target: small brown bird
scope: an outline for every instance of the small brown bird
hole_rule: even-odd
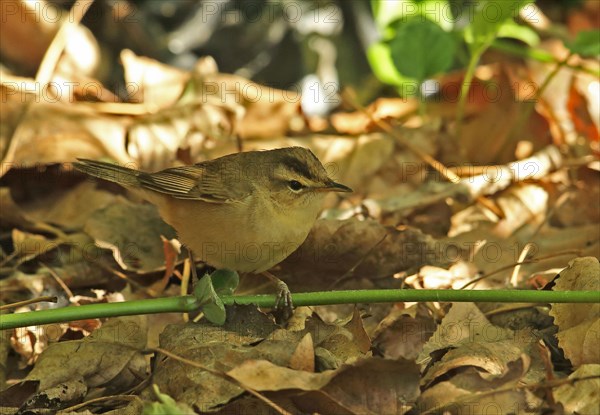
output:
[[[177,231],[179,239],[201,260],[216,268],[225,268],[240,272],[260,273],[269,269],[283,260],[302,244],[315,222],[326,192],[351,192],[351,189],[330,179],[322,164],[310,150],[298,146],[265,151],[252,151],[233,154],[188,166],[171,168],[153,173],[148,173],[104,162],[82,159],[72,164],[75,168],[90,175],[117,183],[139,194],[144,198],[157,206],[163,219]]]

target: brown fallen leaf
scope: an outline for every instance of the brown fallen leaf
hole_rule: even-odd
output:
[[[352,334],[339,325],[327,324],[316,318],[309,318],[306,322],[305,328],[299,331],[291,331],[280,329],[265,315],[252,306],[228,307],[227,321],[223,327],[217,327],[205,322],[194,324],[176,324],[168,326],[160,336],[160,347],[179,356],[185,356],[207,368],[225,373],[250,361],[267,361],[276,368],[284,368],[292,372],[317,375],[312,370],[322,371],[326,368],[338,368],[351,361],[364,356],[354,342]],[[245,391],[235,383],[213,373],[196,367],[190,367],[174,359],[159,357],[153,379],[163,392],[168,394],[176,400],[191,406],[195,405],[209,411],[221,406],[242,395]],[[288,369],[292,366],[302,370]]]
[[[303,372],[277,366],[265,360],[247,361],[227,373],[245,386],[260,391],[273,391],[296,390],[309,392],[308,394],[296,393],[292,400],[302,411],[326,413],[333,407],[339,406],[348,410],[352,413],[386,413],[403,414],[412,409],[415,401],[419,394],[418,383],[418,369],[414,363],[400,360],[386,360],[378,358],[366,358],[351,364],[345,365],[334,371],[327,371],[320,373]]]
[[[424,347],[418,359],[424,371],[421,381],[423,393],[418,404],[424,413],[431,413],[437,410],[462,411],[472,406],[473,413],[482,414],[494,402],[499,413],[508,413],[514,410],[518,412],[529,410],[542,401],[524,389],[513,389],[517,384],[536,384],[545,379],[545,370],[541,359],[531,357],[538,340],[528,330],[514,331],[493,325],[473,303],[455,303]]]
[[[352,318],[344,327],[352,333],[353,337],[353,341],[357,344],[359,348],[362,353],[366,353],[370,351],[371,347],[371,340],[365,329],[363,325],[363,320],[360,313],[359,309],[355,306],[353,311]]]
[[[423,350],[418,358],[418,362],[423,365],[434,363],[433,356],[437,353],[447,353],[448,350],[457,348],[462,344],[477,343],[481,342],[492,343],[513,339],[514,335],[510,330],[492,325],[482,312],[472,303],[454,303],[428,342],[424,345]]]
[[[87,180],[61,193],[54,193],[44,198],[39,198],[33,203],[22,205],[22,212],[31,220],[58,225],[64,230],[81,230],[88,219],[95,211],[116,202],[121,198],[109,192],[98,189],[96,183],[91,180]],[[87,203],[80,203],[84,200]]]
[[[145,103],[152,112],[169,107],[175,104],[182,94],[186,84],[190,78],[190,74],[178,68],[162,63],[157,60],[150,58],[136,55],[133,51],[126,49],[121,51],[120,58],[124,71],[124,79],[128,88],[130,102]]]
[[[124,391],[137,384],[146,377],[147,363],[140,351],[146,346],[146,339],[144,318],[139,316],[112,319],[85,339],[51,344],[40,356],[35,366],[25,379],[39,381],[38,392],[27,400],[29,409],[41,407],[48,409],[48,397],[53,398],[50,402],[52,409],[59,409],[74,401],[80,401],[95,388],[105,387],[113,393]]]
[[[600,142],[600,137],[598,120],[590,114],[597,113],[598,108],[597,97],[592,96],[593,85],[597,80],[592,75],[586,74],[579,74],[577,78],[574,77],[571,83],[569,91],[569,96],[567,106],[569,112],[575,129],[581,136],[593,142]]]
[[[355,363],[342,367],[338,370],[339,374],[334,378],[321,390],[298,396],[294,401],[303,410],[313,410],[323,413],[327,413],[329,408],[341,407],[349,409],[352,413],[361,414],[367,413],[378,414],[396,414],[401,415],[414,410],[420,393],[418,385],[418,367],[414,362],[401,359],[389,360],[374,357],[359,360]]]
[[[83,230],[93,238],[98,247],[111,250],[115,260],[123,269],[136,271],[142,273],[162,269],[165,264],[163,247],[161,236],[171,239],[175,237],[175,231],[161,219],[155,206],[146,204],[136,204],[123,199],[120,199],[114,203],[102,209],[96,210],[88,219]]]
[[[434,239],[418,230],[410,228],[399,230],[383,226],[373,220],[361,221],[354,219],[344,221],[326,220],[318,220],[306,240],[301,247],[281,263],[282,273],[291,276],[285,280],[292,289],[313,290],[331,289],[331,285],[341,277],[349,280],[364,278],[373,280],[392,275],[401,271],[415,270],[426,263],[448,261],[441,255],[435,255],[436,250],[442,252],[444,248],[436,243]]]
[[[73,161],[77,157],[91,158],[93,159],[108,156],[122,163],[126,163],[132,161],[125,151],[125,133],[126,119],[107,116],[93,112],[85,107],[74,104],[52,103],[46,103],[42,102],[31,107],[24,119],[19,121],[28,127],[19,128],[20,133],[12,137],[14,149],[13,155],[3,161],[7,166],[18,167],[32,167],[42,164],[60,163]],[[3,143],[8,137],[0,136],[0,151]],[[9,169],[3,169],[0,174],[4,174]]]
[[[309,390],[319,389],[326,385],[335,375],[335,371],[328,371],[321,373],[313,373],[305,371],[301,371],[279,366],[266,360],[245,360],[239,365],[228,371],[227,374],[238,381],[246,387],[259,391],[278,391],[290,389]]]
[[[414,361],[422,350],[424,345],[434,332],[436,327],[433,316],[428,308],[422,302],[405,309],[394,307],[388,315],[381,321],[373,334],[373,342],[375,349],[379,351],[385,358],[392,359],[396,359],[401,358]]]
[[[418,108],[418,102],[416,99],[396,98],[380,98],[371,103],[364,111],[358,111],[350,113],[345,113],[339,112],[331,115],[330,120],[333,127],[340,133],[354,135],[362,134],[376,130],[378,128],[372,121],[367,113],[370,113],[374,119],[378,120],[395,119],[403,118],[415,112]]]
[[[529,358],[523,353],[523,349],[512,339],[493,342],[474,340],[470,342],[458,345],[454,348],[450,348],[439,361],[435,362],[427,371],[421,382],[426,387],[436,380],[454,371],[459,374],[463,369],[474,367],[478,369],[479,375],[483,380],[492,380],[505,377],[512,372],[512,378],[519,378],[529,370]],[[513,372],[513,365],[520,360],[519,365],[523,372]]]
[[[291,342],[287,342],[287,351],[280,348],[271,351],[263,345],[264,351],[251,346],[257,343],[262,344],[264,339],[277,328],[275,323],[253,306],[234,306],[227,309],[227,320],[223,326],[217,327],[203,320],[197,324],[186,323],[172,324],[166,327],[160,335],[160,347],[173,353],[187,358],[212,369],[225,371],[247,359],[267,356],[275,362],[285,366],[295,347]],[[159,356],[153,376],[153,382],[164,392],[177,401],[209,411],[218,407],[243,394],[244,390],[235,384],[211,373],[194,367],[190,367],[176,360]],[[286,342],[278,342],[280,346]]]
[[[9,0],[4,3],[4,14],[13,18],[6,18],[0,30],[0,36],[5,40],[0,47],[3,56],[13,64],[20,66],[22,70],[30,74],[35,73],[58,30],[65,19],[73,19],[72,15],[67,16],[67,11],[52,2],[41,1],[33,2]],[[88,28],[80,24],[72,28],[64,50],[57,64],[59,72],[64,73],[76,72],[81,73],[90,73],[98,68],[100,49]],[[33,32],[37,36],[32,36]]]
[[[459,151],[463,154],[460,158],[476,164],[506,163],[511,161],[515,156],[518,144],[522,141],[524,136],[532,147],[532,151],[536,151],[551,143],[548,133],[548,121],[536,111],[526,112],[531,103],[527,101],[534,98],[531,89],[531,80],[518,72],[513,70],[509,64],[501,63],[479,68],[481,79],[476,83],[474,91],[470,91],[468,100],[473,113],[464,119],[461,131]],[[523,83],[529,93],[521,97],[518,90]],[[452,117],[454,117],[456,101],[449,100]],[[452,162],[456,157],[453,153],[448,152]],[[486,146],[480,145],[484,136]],[[446,85],[441,85],[442,90],[448,90]],[[524,115],[529,115],[527,119],[523,119]],[[452,90],[458,91],[459,87]]]
[[[598,413],[598,408],[600,408],[600,395],[598,392],[600,389],[600,364],[583,364],[568,377],[574,383],[568,383],[560,386],[554,389],[554,397],[558,403],[562,404],[565,413],[582,414],[589,414]],[[585,380],[575,381],[575,379],[591,377]]]
[[[291,369],[304,371],[309,372],[315,372],[315,354],[314,347],[311,335],[309,331],[302,339],[298,344],[296,349],[290,358],[289,365]]]
[[[522,368],[518,364],[523,362],[519,360],[507,375],[506,379],[502,378],[491,381],[482,379],[478,370],[467,366],[464,370],[453,375],[449,380],[438,383],[424,390],[417,403],[420,413],[425,414],[447,413],[456,414],[467,413],[475,415],[485,415],[491,412],[500,414],[519,413],[534,413],[542,404],[541,399],[530,391],[516,388],[520,383],[519,378],[515,378],[515,374],[522,373]],[[501,389],[495,393],[494,389]]]
[[[552,304],[550,315],[554,317],[558,330],[557,337],[566,357],[577,367],[586,364],[600,364],[600,351],[597,345],[600,328],[600,304]],[[598,291],[600,296],[600,263],[596,257],[584,257],[570,261],[568,267],[563,270],[555,281],[554,291],[583,290]]]

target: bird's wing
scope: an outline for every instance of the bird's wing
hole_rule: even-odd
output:
[[[241,200],[252,193],[250,184],[245,181],[236,181],[223,174],[223,170],[211,164],[200,163],[195,165],[170,168],[159,172],[141,175],[138,179],[142,187],[151,190],[171,196],[178,199],[195,200],[200,200],[213,203],[226,203]]]

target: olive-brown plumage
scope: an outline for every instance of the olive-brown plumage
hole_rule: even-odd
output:
[[[190,248],[199,259],[216,268],[226,268],[241,272],[262,272],[279,263],[299,247],[306,238],[316,219],[326,192],[332,191],[347,192],[352,190],[330,179],[322,164],[310,150],[299,147],[292,147],[265,151],[252,151],[233,154],[189,166],[176,167],[153,173],[148,173],[108,163],[83,159],[74,163],[74,167],[90,175],[117,183],[136,192],[157,206],[163,219],[177,231],[180,241]]]

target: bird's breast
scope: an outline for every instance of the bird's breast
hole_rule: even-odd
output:
[[[199,201],[185,201],[179,200],[175,203],[169,200],[158,205],[164,220],[176,229],[181,242],[193,251],[195,257],[214,267],[231,269],[240,272],[261,272],[267,270],[280,262],[296,250],[306,238],[316,218],[317,211],[304,209],[292,210],[278,209],[257,205],[256,200],[250,199],[242,202],[222,203],[211,203]]]

